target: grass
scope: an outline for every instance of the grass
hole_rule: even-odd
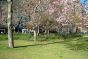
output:
[[[88,47],[88,41],[87,43],[88,37],[76,37],[72,39],[73,38],[68,38],[65,40],[61,37],[59,35],[59,37],[54,34],[50,34],[50,36],[44,37],[40,35],[38,38],[38,42],[37,40],[35,44],[32,40],[32,36],[27,34],[16,34],[14,35],[15,41],[14,39],[15,44],[15,48],[14,49],[8,48],[8,42],[6,38],[7,38],[6,35],[0,35],[0,59],[88,59],[88,49],[87,45]],[[39,39],[43,39],[42,41]],[[5,40],[2,40],[3,39]]]
[[[1,36],[0,34],[0,41],[3,40],[7,40],[7,35],[2,34]]]

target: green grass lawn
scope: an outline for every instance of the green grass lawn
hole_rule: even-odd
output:
[[[6,40],[0,40],[0,54],[0,59],[88,59],[88,46],[87,48],[88,44],[88,37],[79,37],[79,38],[77,37],[73,39],[71,38],[71,40],[69,40],[70,38],[65,40],[59,38],[57,39],[53,37],[53,39],[56,39],[54,40],[46,40],[40,41],[40,37],[38,42],[37,40],[35,44],[32,40],[28,40],[33,38],[30,38],[26,40],[23,40],[26,38],[25,36],[30,37],[30,34],[29,36],[27,35],[19,35],[18,37],[18,33],[16,36],[15,34],[15,38],[16,38],[19,40],[14,40],[15,44],[15,48],[11,49],[13,48],[8,48],[8,41]],[[3,35],[1,36],[0,34],[0,39],[1,39],[2,36],[2,39],[6,39],[7,38],[4,34],[4,37]],[[21,38],[24,36],[25,38],[22,40],[22,39],[21,40],[19,39],[17,38]]]

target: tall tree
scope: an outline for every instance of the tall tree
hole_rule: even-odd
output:
[[[7,0],[8,4],[8,18],[7,16],[8,24],[8,38],[9,48],[13,48],[14,46],[13,38],[12,25],[12,0]]]

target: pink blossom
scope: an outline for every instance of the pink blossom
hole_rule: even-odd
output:
[[[52,3],[56,5],[60,4],[64,2],[64,0],[53,0]]]

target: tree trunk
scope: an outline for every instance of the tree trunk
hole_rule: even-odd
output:
[[[49,34],[49,30],[46,29],[45,32],[45,34]]]
[[[47,32],[46,28],[44,33],[46,34]]]
[[[47,30],[48,35],[49,34],[49,30]]]
[[[35,29],[34,31],[34,42],[35,42],[37,38],[37,33]]]
[[[14,46],[13,38],[12,25],[12,1],[11,0],[7,0],[8,4],[8,19],[7,17],[8,23],[8,40],[9,48],[13,48]]]
[[[39,31],[40,33],[39,28],[39,27],[38,25],[38,30],[37,34],[39,37]]]

